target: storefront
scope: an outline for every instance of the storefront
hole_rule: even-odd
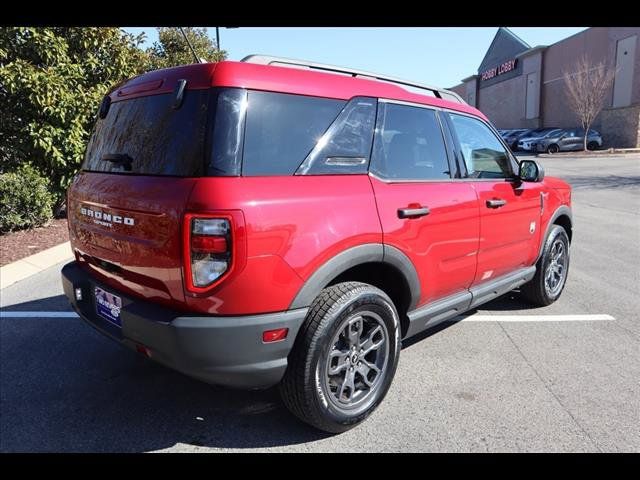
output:
[[[496,34],[476,74],[463,79],[462,83],[452,88],[470,104],[482,110],[498,128],[525,128],[552,127],[569,128],[579,126],[579,121],[567,103],[564,76],[571,71],[577,59],[586,54],[594,65],[600,62],[616,70],[614,83],[606,97],[604,108],[592,126],[602,133],[606,147],[630,148],[640,146],[640,46],[638,42],[640,27],[600,27],[590,28],[549,46],[530,46],[507,28],[501,27]]]

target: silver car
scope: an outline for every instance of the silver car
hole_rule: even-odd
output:
[[[583,150],[584,146],[584,129],[580,128],[564,129],[557,132],[553,132],[538,140],[533,143],[531,150],[538,152],[543,152],[551,154],[561,151],[570,151]],[[587,150],[595,150],[601,148],[603,143],[600,133],[590,128],[587,140]]]
[[[563,130],[559,128],[539,128],[528,132],[517,141],[517,149],[527,151],[536,151],[536,145],[541,141],[550,136],[554,136]]]

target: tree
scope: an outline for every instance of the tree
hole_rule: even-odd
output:
[[[138,47],[144,40],[143,34],[136,37],[117,28],[25,27],[5,27],[0,30],[0,173],[16,170],[23,162],[33,165],[41,175],[51,180],[58,206],[63,202],[65,189],[81,164],[89,134],[101,99],[114,85],[147,69],[149,65],[148,55]]]
[[[165,68],[180,65],[197,63],[191,50],[179,28],[170,27],[157,28],[159,40],[155,42],[147,51],[150,56],[151,65],[152,69]],[[214,62],[226,59],[226,52],[218,50],[217,46],[213,40],[208,36],[206,28],[201,28],[185,27],[184,31],[198,57],[208,62]]]
[[[593,122],[604,106],[605,99],[613,83],[615,76],[615,70],[609,68],[602,62],[595,64],[588,56],[584,55],[575,62],[571,71],[563,72],[566,93],[569,105],[578,118],[584,131],[584,150],[587,150],[587,144],[588,132]]]

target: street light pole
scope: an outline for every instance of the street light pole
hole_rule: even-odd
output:
[[[220,28],[216,26],[216,45],[219,52],[221,50],[220,45],[219,29]]]

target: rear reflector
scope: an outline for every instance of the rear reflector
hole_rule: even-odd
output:
[[[279,328],[281,329],[276,329],[263,332],[263,342],[268,343],[280,341],[286,339],[288,332],[288,328]]]
[[[151,358],[152,356],[151,350],[144,346],[140,344],[136,344],[136,351],[141,354],[145,355],[146,357]]]

